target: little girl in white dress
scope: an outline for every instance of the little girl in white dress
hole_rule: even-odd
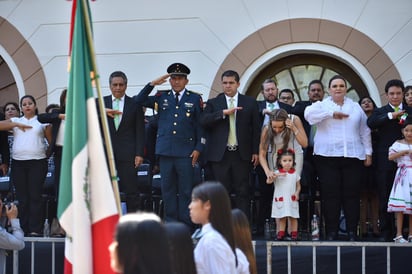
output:
[[[412,199],[411,195],[412,191],[412,119],[408,117],[402,126],[402,133],[405,139],[398,140],[392,144],[392,145],[389,149],[389,160],[392,160],[396,162],[398,167],[388,202],[388,212],[395,212],[397,233],[394,239],[395,243],[403,243],[412,242]],[[409,233],[408,240],[404,239],[402,234],[403,222],[403,215],[405,214],[409,215]]]
[[[275,175],[275,179],[266,181],[268,184],[275,183],[274,194],[272,206],[272,218],[277,218],[279,221],[278,226],[277,240],[284,240],[287,220],[289,220],[291,239],[293,240],[297,240],[298,236],[297,228],[298,230],[299,206],[298,201],[301,188],[300,181],[300,175],[294,170],[295,162],[295,152],[291,149],[284,150],[280,149],[277,153],[277,163],[278,171]]]

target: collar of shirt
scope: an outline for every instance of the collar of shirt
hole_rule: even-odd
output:
[[[230,104],[230,99],[232,98],[234,99],[233,103],[235,107],[238,106],[238,94],[240,93],[236,92],[236,94],[232,97],[230,97],[226,95],[225,96],[227,104],[228,107]]]
[[[119,99],[119,103],[124,101],[125,95],[120,98],[117,99]],[[112,102],[114,102],[117,98],[112,95]]]
[[[273,109],[279,109],[280,107],[278,102],[277,100],[272,103],[273,105]],[[270,102],[266,101],[266,108],[269,109],[270,107]]]
[[[212,225],[210,224],[212,223],[206,223],[208,224],[204,224],[201,229],[200,236],[202,236],[208,232],[212,231],[213,229]]]
[[[186,91],[186,89],[183,89],[183,90],[179,92],[179,97],[178,95],[180,101],[180,99],[181,99],[183,95]],[[172,88],[173,95],[175,98],[176,94],[176,90],[175,92]]]
[[[398,105],[399,110],[403,110],[404,108],[403,107],[403,103],[401,102],[399,106]],[[390,107],[393,107],[391,108],[395,110],[395,106],[394,106],[389,103]]]
[[[125,95],[120,98],[118,98],[119,100],[119,111],[123,112],[125,97]],[[116,97],[112,96],[112,108],[113,108],[115,100],[117,99]]]

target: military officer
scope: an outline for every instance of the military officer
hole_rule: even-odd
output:
[[[180,221],[192,226],[189,215],[188,206],[191,200],[191,193],[194,181],[194,168],[203,149],[206,141],[203,135],[203,130],[199,122],[200,115],[202,111],[202,97],[198,94],[192,91],[187,90],[186,87],[189,81],[187,77],[190,73],[190,69],[185,65],[181,63],[173,63],[167,69],[167,74],[147,84],[139,94],[135,96],[135,100],[147,107],[153,108],[157,108],[158,115],[158,128],[155,152],[159,157],[162,196],[164,204],[164,218],[166,222],[173,221]],[[149,96],[155,85],[162,84],[168,79],[172,89],[160,92],[153,96]]]

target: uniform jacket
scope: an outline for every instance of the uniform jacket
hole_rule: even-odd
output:
[[[147,84],[134,99],[137,102],[141,102],[144,106],[157,109],[158,115],[158,127],[156,143],[156,155],[176,157],[189,157],[194,150],[201,152],[204,150],[205,140],[203,134],[203,129],[200,124],[199,121],[202,110],[202,99],[200,95],[185,89],[179,101],[178,105],[176,105],[173,90],[162,91],[153,96],[148,96],[154,87]]]

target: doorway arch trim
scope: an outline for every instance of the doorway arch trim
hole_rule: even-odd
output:
[[[373,78],[365,67],[354,57],[341,49],[333,46],[313,43],[294,43],[292,44],[284,45],[273,49],[267,52],[250,64],[241,76],[240,89],[238,90],[243,91],[247,90],[250,84],[257,75],[266,67],[270,64],[275,62],[278,60],[294,54],[309,53],[314,53],[319,55],[323,55],[331,57],[351,67],[360,77],[366,86],[372,99],[379,105],[382,104],[378,88]]]

